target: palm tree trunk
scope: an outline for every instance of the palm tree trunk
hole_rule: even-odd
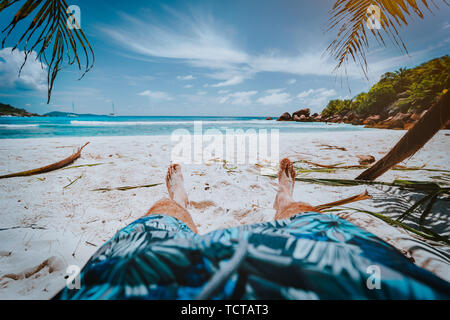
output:
[[[428,111],[406,134],[398,143],[384,158],[380,160],[373,166],[356,178],[358,180],[373,181],[400,162],[413,155],[425,145],[439,130],[443,128],[450,119],[450,91],[440,98],[438,102],[431,107]]]

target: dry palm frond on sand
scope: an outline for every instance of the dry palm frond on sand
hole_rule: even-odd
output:
[[[113,188],[100,188],[92,190],[92,191],[99,192],[121,191],[125,191],[143,188],[150,188],[158,186],[164,184],[162,183],[158,183],[154,184],[146,185],[132,186],[128,186]]]
[[[343,206],[342,205],[365,200],[372,199],[367,190],[362,194],[358,195],[348,198],[334,202],[318,206],[315,207],[316,209],[321,210],[327,209],[339,206]]]

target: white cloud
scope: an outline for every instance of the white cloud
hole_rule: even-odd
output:
[[[293,79],[289,79],[287,82],[288,85],[292,85],[296,83],[298,81],[296,79],[292,78]]]
[[[218,88],[238,85],[260,73],[270,72],[287,74],[291,77],[286,84],[293,85],[296,81],[295,76],[313,75],[331,77],[337,63],[330,55],[323,55],[325,47],[321,44],[306,44],[297,52],[286,52],[270,51],[270,47],[258,52],[251,52],[242,46],[234,37],[242,32],[220,23],[210,15],[194,10],[184,13],[177,12],[166,7],[167,16],[155,17],[149,12],[144,12],[145,16],[138,18],[119,12],[120,17],[115,24],[101,27],[101,31],[114,42],[122,46],[126,50],[133,52],[135,59],[162,58],[172,60],[177,63],[183,63],[192,67],[201,68],[204,76],[214,80],[209,83],[210,87]],[[383,57],[378,54],[371,56],[369,52],[367,59],[370,67],[369,74],[370,78],[377,79],[383,73],[397,66],[404,66],[406,62],[417,61],[418,56],[414,56],[414,60],[406,55],[395,57]],[[359,79],[364,76],[359,65],[350,62],[345,71],[346,76]],[[445,23],[442,28],[447,29],[449,23]],[[179,79],[191,76],[179,76]]]
[[[188,81],[196,79],[193,75],[188,75],[186,76],[177,76],[177,79],[181,81]]]
[[[270,94],[274,94],[283,92],[286,89],[282,88],[277,88],[279,89],[269,89],[265,91],[266,93]]]
[[[236,85],[242,83],[245,79],[244,77],[240,76],[235,76],[227,80],[216,84],[211,85],[209,86],[217,88],[220,87],[231,86]]]
[[[288,93],[284,92],[283,93],[284,89],[271,89],[266,91],[267,95],[258,99],[257,102],[264,105],[283,105],[288,103],[292,101],[292,96]]]
[[[184,88],[191,88],[194,86],[192,85],[185,85]]]
[[[197,94],[198,95],[202,96],[207,94],[207,92],[205,91],[198,91]]]
[[[227,34],[224,33],[224,29],[216,26],[212,17],[206,16],[194,15],[190,16],[172,11],[171,14],[171,25],[167,25],[166,20],[158,24],[157,19],[152,19],[148,16],[144,19],[140,20],[129,15],[125,14],[121,14],[125,23],[121,26],[114,28],[110,26],[102,28],[103,32],[110,36],[113,40],[124,45],[128,48],[137,53],[148,56],[169,58],[176,59],[184,59],[200,63],[242,63],[247,59],[246,54],[235,49]]]
[[[248,91],[244,92],[239,92],[231,93],[219,98],[218,102],[222,104],[228,103],[234,105],[248,105],[252,103],[251,97],[257,94],[259,92],[255,91]]]
[[[368,61],[369,80],[371,85],[375,84],[379,80],[380,76],[386,72],[394,70],[401,67],[415,67],[418,61],[424,61],[427,57],[431,51],[441,46],[445,46],[445,43],[440,43],[434,46],[428,46],[427,48],[415,51],[411,51],[407,54],[401,54],[394,56],[389,56],[385,54],[380,54],[385,49],[380,47],[380,51],[374,50],[369,53],[367,57]],[[361,70],[359,66],[358,68]]]
[[[223,95],[229,93],[229,90],[220,90],[219,89],[218,94]]]
[[[0,51],[0,88],[11,89],[34,90],[43,91],[47,89],[47,67],[44,63],[43,68],[40,62],[36,60],[37,54],[33,51],[28,57],[27,62],[23,68],[19,78],[19,71],[24,61],[25,56],[24,51],[16,50],[12,51],[12,48],[5,48]]]
[[[126,75],[122,77],[128,80],[128,84],[132,86],[137,86],[143,83],[144,82],[152,81],[155,80],[155,77],[150,75],[147,75],[135,76]]]
[[[325,108],[331,98],[336,96],[337,92],[333,89],[319,88],[321,89],[311,89],[304,91],[297,95],[297,98],[304,104],[308,107],[315,109]]]
[[[294,75],[311,75],[328,76],[332,75],[336,63],[329,58],[325,58],[316,52],[310,51],[305,51],[296,56],[285,56],[273,54],[267,55],[262,55],[252,58],[251,65],[256,72],[276,72]],[[348,68],[347,72],[348,76],[352,76],[359,75],[354,68]]]
[[[78,87],[72,86],[66,90],[54,90],[52,96],[66,98],[71,96],[75,94],[78,97],[88,97],[91,99],[98,99],[102,101],[108,99],[105,97],[103,97],[102,92],[101,90],[95,87]]]
[[[304,91],[297,95],[297,97],[301,99],[305,98],[309,96],[315,92],[315,90],[311,89],[307,90],[309,91]]]
[[[319,88],[321,89],[310,89],[307,91],[302,92],[296,97],[300,98],[304,98],[312,96],[315,96],[328,97],[336,95],[336,91],[334,89],[330,89],[328,90],[324,88]]]
[[[102,30],[107,36],[127,49],[144,56],[178,60],[191,66],[211,70],[206,76],[219,82],[210,84],[211,87],[223,87],[237,85],[261,72],[274,72],[295,75],[314,75],[331,76],[336,63],[329,57],[321,57],[322,48],[320,52],[312,48],[294,55],[287,55],[265,52],[258,54],[251,54],[237,45],[233,38],[234,33],[229,27],[221,25],[211,16],[194,12],[190,15],[167,9],[169,16],[162,21],[148,15],[144,18],[140,19],[121,13],[122,22],[111,26],[103,27]],[[350,76],[361,75],[360,70],[349,68],[346,73]],[[290,84],[295,83],[296,79],[290,79]],[[178,76],[179,81],[184,77]]]
[[[170,95],[165,92],[157,91],[153,91],[147,90],[137,94],[140,96],[145,96],[155,100],[163,100],[170,101],[174,99],[170,96]]]

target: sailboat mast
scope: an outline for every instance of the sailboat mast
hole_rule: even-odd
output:
[[[113,101],[112,104],[112,113],[110,113],[110,116],[115,116],[115,106]]]

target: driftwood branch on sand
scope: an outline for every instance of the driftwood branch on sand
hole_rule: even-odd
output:
[[[386,156],[355,179],[360,180],[373,181],[389,170],[394,166],[407,158],[412,156],[426,144],[439,130],[443,128],[450,119],[450,91],[442,96],[437,103],[432,106],[428,111],[405,135],[391,151]]]
[[[65,159],[47,166],[32,170],[15,173],[2,176],[0,176],[0,179],[3,179],[17,177],[22,177],[31,176],[44,173],[50,172],[64,167],[72,163],[80,157],[81,155],[82,150],[90,143],[88,142],[80,148],[79,147],[78,151],[69,157]]]

